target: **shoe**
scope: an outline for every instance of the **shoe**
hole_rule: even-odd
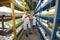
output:
[[[32,28],[35,29],[37,28]]]
[[[28,35],[25,36],[28,37]]]

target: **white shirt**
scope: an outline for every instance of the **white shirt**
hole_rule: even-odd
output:
[[[25,13],[22,18],[22,20],[25,21],[23,22],[27,24],[31,21],[29,21],[29,17],[25,18],[27,15]]]
[[[33,16],[33,25],[36,25],[36,18],[37,17]]]
[[[24,23],[23,22],[24,26],[23,26],[24,30],[27,30],[27,24],[28,24],[28,28],[31,28],[30,24],[29,17],[26,17],[27,15],[25,14],[23,16],[22,19],[24,21]],[[26,18],[25,17],[26,17]]]

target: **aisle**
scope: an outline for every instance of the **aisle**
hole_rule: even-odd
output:
[[[30,37],[26,37],[23,33],[22,39],[20,40],[39,40],[38,34],[37,30],[33,30],[31,35],[28,36]]]

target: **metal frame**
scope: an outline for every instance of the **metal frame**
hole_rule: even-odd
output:
[[[43,1],[44,0],[39,0],[38,4],[37,3],[35,10],[37,10],[37,7],[38,9],[40,5],[41,6],[41,4]],[[40,3],[39,5],[39,1]]]
[[[37,20],[36,19],[37,23],[37,27],[38,26],[37,28],[39,33],[39,38],[40,40],[44,40],[44,38],[40,30],[40,24],[39,26],[40,22]]]
[[[53,21],[54,19],[54,17],[48,16],[40,16],[40,18],[47,20]]]
[[[15,25],[15,21],[14,10],[14,5],[13,0],[12,1],[10,4],[11,4],[11,8],[12,14],[11,13],[12,17],[12,27],[14,35],[14,40],[17,40],[16,29]]]
[[[16,31],[15,20],[14,9],[14,0],[2,0],[1,2],[0,0],[0,4],[9,3],[10,3],[11,9],[11,16],[10,16],[12,19],[12,28],[14,37],[13,40],[20,40],[21,37],[24,31],[23,29],[21,33],[18,37],[17,39]],[[27,6],[29,11],[30,11],[28,4],[26,4],[26,6]],[[23,4],[25,3],[25,0],[22,0]],[[26,8],[21,8],[25,11]],[[3,20],[2,19],[2,21],[3,21]],[[3,26],[4,26],[4,25],[3,24]],[[25,5],[24,5],[24,6],[25,6]]]
[[[11,11],[12,23],[12,28],[14,36],[13,40],[17,40],[16,30],[15,21],[14,9],[14,3],[13,2],[15,1],[11,0],[7,1],[9,0],[2,0],[2,3],[0,0],[1,4],[4,3],[10,3],[11,9],[12,13]],[[23,31],[22,32],[23,34]],[[22,35],[22,34],[21,33],[21,35]],[[18,37],[18,39],[19,39],[19,38]]]
[[[60,8],[60,0],[56,0],[56,11],[55,11],[55,14],[54,17],[50,17],[50,16],[42,16],[41,15],[38,17],[39,20],[37,20],[37,23],[40,24],[38,25],[38,30],[40,28],[39,25],[41,26],[42,25],[42,27],[50,36],[51,37],[51,40],[57,40],[56,33],[58,29],[58,25],[60,20],[60,9],[59,8]],[[54,20],[54,28],[52,33],[52,35],[51,32],[45,26],[40,23],[40,21],[39,21],[41,17],[42,19],[46,19],[46,20]],[[34,13],[40,12],[40,10]],[[44,38],[43,37],[40,40],[43,40]],[[41,32],[39,32],[40,33],[40,35],[42,35]],[[43,12],[44,10],[42,10]],[[46,5],[47,6],[47,5]],[[52,5],[53,6],[53,5]],[[39,30],[40,31],[40,30]],[[40,36],[41,37],[41,36]]]
[[[13,0],[8,0],[10,1],[6,0],[2,0],[1,2],[0,0],[1,4],[4,3],[10,3],[11,5],[11,9],[12,13],[11,11],[12,19],[12,28],[14,35],[14,40],[17,40],[16,31],[15,22],[14,11],[14,5]]]
[[[54,17],[54,30],[52,34],[52,40],[57,40],[56,35],[56,33],[58,29],[58,25],[60,18],[60,8],[59,10],[60,6],[60,0],[56,0],[56,9]]]
[[[50,2],[52,5],[51,5],[52,8],[54,5],[55,0],[51,0],[51,2],[50,1],[47,1],[47,3],[45,3],[43,6],[40,5],[40,6],[37,7],[40,7],[40,9],[38,10],[37,11],[35,10],[36,14],[38,12],[41,10],[43,11],[45,10],[48,9],[48,6],[50,5]],[[40,0],[42,2],[41,0]],[[43,9],[43,10],[42,9]]]

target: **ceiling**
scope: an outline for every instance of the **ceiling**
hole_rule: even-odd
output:
[[[28,6],[29,6],[30,10],[33,10],[35,8],[36,5],[36,2],[39,1],[37,0],[35,1],[35,0],[25,0],[26,3],[27,3]],[[4,6],[4,5],[8,7],[10,7],[10,4],[9,3],[5,4],[5,2],[8,2],[9,0],[2,0],[0,1],[0,6]],[[20,6],[19,6],[21,4],[17,5],[17,3],[15,4],[15,6],[14,6],[16,10],[24,11],[20,8]],[[17,0],[19,3],[21,0]],[[1,4],[3,2],[3,4]],[[3,1],[1,2],[1,1]],[[33,1],[34,1],[34,2]],[[17,5],[17,6],[16,5]],[[19,6],[19,7],[18,6]]]
[[[28,5],[31,11],[32,10],[35,8],[36,4],[36,2],[39,0],[25,0],[25,1]],[[33,1],[34,1],[34,2],[33,3]]]

